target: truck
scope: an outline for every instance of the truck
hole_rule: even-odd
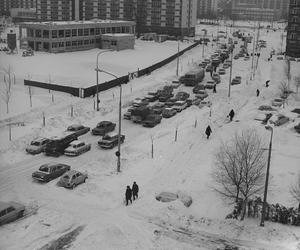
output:
[[[162,115],[156,114],[149,114],[146,118],[146,119],[142,121],[143,126],[146,127],[153,127],[160,123],[162,119]]]
[[[183,83],[187,86],[194,86],[201,82],[204,78],[205,74],[205,72],[203,68],[201,68],[201,69],[189,71],[189,72],[185,74],[183,80],[182,78]]]
[[[118,135],[114,135],[112,136],[108,135],[104,135],[102,139],[98,141],[98,145],[102,148],[107,149],[111,149],[116,146],[118,145],[118,137],[119,139]],[[125,139],[125,135],[120,135],[120,142],[123,143]]]
[[[145,120],[148,115],[150,114],[150,108],[148,107],[141,106],[143,107],[139,107],[133,110],[132,109],[131,116],[131,120],[135,123],[140,123],[144,120]]]

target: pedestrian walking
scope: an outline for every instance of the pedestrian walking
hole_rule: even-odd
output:
[[[137,199],[138,198],[138,194],[139,188],[135,181],[134,181],[132,186],[132,190],[133,200]]]
[[[269,84],[270,80],[267,80],[265,84],[266,87],[269,87]]]
[[[229,114],[230,120],[231,122],[235,114],[234,110],[232,109]]]
[[[258,97],[260,93],[259,89],[257,89],[256,92],[256,96]]]
[[[126,201],[126,205],[127,207],[129,200],[132,204],[132,189],[131,191],[130,186],[127,186],[127,188],[125,194]]]
[[[216,84],[214,84],[213,89],[213,93],[216,93]]]
[[[207,134],[207,139],[209,139],[210,135],[212,132],[212,130],[210,126],[208,125],[205,131],[206,136]]]

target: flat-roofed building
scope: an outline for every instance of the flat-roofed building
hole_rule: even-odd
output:
[[[18,22],[35,21],[36,19],[36,9],[34,8],[17,8],[13,8],[11,9],[10,10],[10,15],[12,18],[13,22]]]
[[[70,51],[85,50],[95,48],[102,48],[102,38],[104,34],[121,34],[118,36],[132,37],[135,32],[135,23],[131,21],[101,20],[92,20],[88,21],[77,21],[45,22],[26,22],[19,25],[19,33],[21,44],[26,44],[34,50],[40,51],[55,52],[53,53]],[[121,49],[126,47],[127,45],[123,47],[119,44],[115,49]]]
[[[289,12],[288,25],[287,30],[286,51],[286,55],[292,57],[300,58],[300,0],[290,0]]]

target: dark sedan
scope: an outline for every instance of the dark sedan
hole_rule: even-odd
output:
[[[62,175],[66,172],[70,170],[71,167],[69,165],[58,163],[48,163],[41,166],[40,166],[39,170],[34,172],[32,175],[32,178],[39,181],[44,182],[48,182]]]
[[[99,135],[104,136],[105,134],[114,130],[116,126],[116,124],[109,121],[103,121],[99,123],[98,123],[96,127],[93,129],[92,130],[92,134],[95,135]]]

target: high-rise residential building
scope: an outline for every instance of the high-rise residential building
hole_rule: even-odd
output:
[[[289,6],[288,25],[287,32],[286,51],[286,55],[288,56],[300,58],[300,0],[290,0]]]
[[[206,18],[210,19],[217,18],[218,14],[218,4],[219,0],[198,0],[197,3],[197,18]]]
[[[218,0],[218,16],[222,18],[231,18],[232,12],[232,0]]]
[[[102,19],[119,20],[136,21],[136,28],[138,33],[153,32],[178,36],[183,35],[193,35],[195,31],[197,8],[197,0],[50,0],[37,0],[37,17],[38,21],[60,21],[81,20]]]
[[[0,15],[7,15],[7,17],[10,13],[10,10],[13,8],[21,8],[26,9],[35,8],[36,4],[36,0],[0,0]]]
[[[232,0],[232,19],[246,20],[250,20],[273,21],[278,20],[286,17],[288,12],[288,7],[287,0]]]

